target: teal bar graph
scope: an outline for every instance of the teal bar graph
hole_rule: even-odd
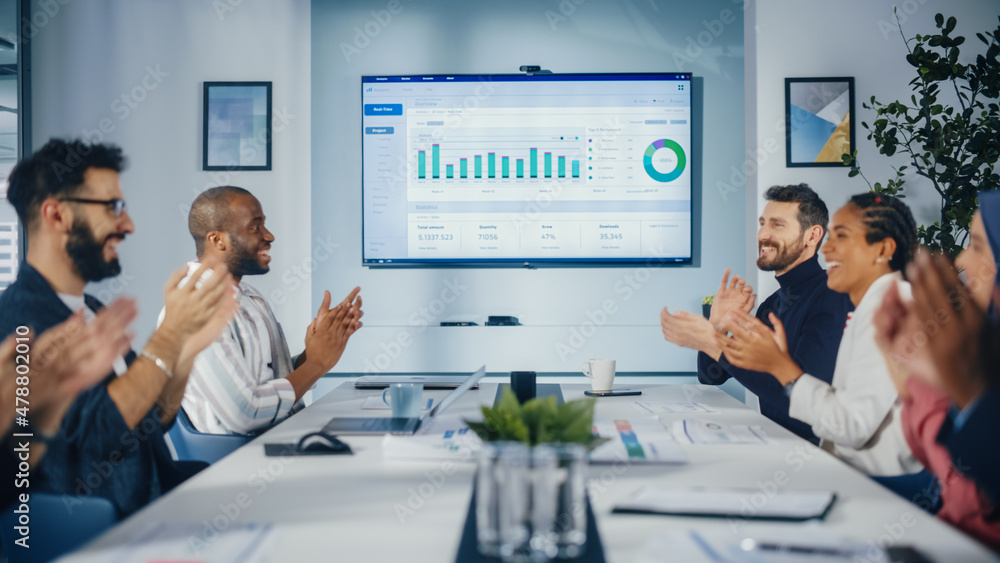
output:
[[[583,160],[574,149],[560,149],[544,147],[528,147],[528,156],[517,152],[516,148],[504,150],[478,150],[474,148],[463,150],[452,147],[447,143],[433,143],[429,149],[416,150],[416,178],[419,180],[448,178],[453,179],[487,178],[492,179],[555,179],[581,179],[581,164]]]

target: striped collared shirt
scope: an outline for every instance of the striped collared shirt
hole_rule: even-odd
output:
[[[229,433],[244,434],[268,428],[291,414],[295,405],[295,392],[290,382],[285,378],[293,369],[290,353],[282,330],[270,307],[260,292],[242,280],[238,286],[239,311],[218,338],[197,356],[181,403],[196,428],[202,432],[222,434]],[[198,267],[198,263],[189,263],[189,276]]]

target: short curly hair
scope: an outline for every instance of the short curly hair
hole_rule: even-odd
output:
[[[128,164],[119,146],[106,144],[90,144],[81,140],[52,139],[39,150],[16,165],[10,174],[7,199],[14,208],[20,221],[30,232],[37,221],[42,202],[51,197],[68,196],[78,193],[84,182],[84,174],[88,168],[109,169],[120,173]]]

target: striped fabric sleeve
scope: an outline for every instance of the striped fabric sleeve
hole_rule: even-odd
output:
[[[295,403],[295,392],[290,382],[284,378],[274,378],[265,361],[249,362],[231,323],[219,338],[197,356],[191,372],[189,387],[195,387],[200,393],[207,409],[213,413],[222,428],[201,428],[196,415],[191,418],[199,430],[216,433],[220,430],[231,433],[244,434],[271,426],[289,415]],[[251,359],[260,354],[252,339],[246,339],[246,344],[251,347],[248,351]],[[255,373],[261,369],[269,369],[267,374]]]

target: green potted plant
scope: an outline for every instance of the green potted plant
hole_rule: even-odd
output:
[[[586,550],[587,520],[585,484],[588,452],[608,440],[592,433],[595,399],[587,398],[557,404],[555,397],[533,398],[521,404],[508,386],[494,408],[482,406],[483,421],[465,421],[471,430],[487,444],[480,453],[476,487],[477,540],[480,553],[491,555],[511,550],[527,558],[537,556],[542,559],[577,557]],[[492,523],[499,523],[502,514],[524,525],[523,533],[510,534],[518,538],[513,546],[494,547],[503,534]]]
[[[521,405],[512,390],[507,387],[494,407],[482,406],[483,421],[465,421],[471,430],[485,442],[502,441],[518,441],[533,446],[543,443],[579,443],[591,450],[608,440],[592,434],[595,399],[591,398],[568,401],[559,405],[554,397],[534,398]]]
[[[714,294],[706,295],[702,300],[702,309],[703,315],[706,319],[710,318],[710,314],[712,306],[714,302]]]
[[[977,205],[976,192],[994,190],[1000,187],[1000,177],[995,168],[1000,152],[1000,105],[996,102],[1000,94],[1000,24],[994,31],[975,34],[986,48],[970,65],[959,62],[960,47],[965,41],[964,37],[952,35],[957,23],[954,17],[945,18],[940,12],[934,17],[938,33],[906,39],[901,26],[896,22],[908,51],[905,61],[917,71],[910,83],[913,93],[908,100],[883,102],[873,96],[862,106],[877,113],[872,124],[862,121],[868,139],[874,141],[881,154],[891,157],[897,153],[904,156],[906,164],[894,168],[895,175],[884,184],[877,182],[873,184],[862,174],[856,153],[843,155],[844,164],[850,166],[849,177],[861,175],[872,191],[902,197],[905,172],[911,167],[916,174],[929,180],[941,200],[940,219],[931,225],[919,227],[920,243],[954,256],[961,250],[968,238],[968,228]],[[944,104],[939,98],[946,92],[953,92],[957,105]]]

